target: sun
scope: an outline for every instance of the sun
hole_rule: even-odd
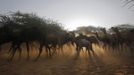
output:
[[[66,27],[65,28],[71,31],[72,30],[74,30],[78,27],[83,26],[87,26],[91,25],[96,26],[96,25],[92,20],[83,18],[76,18],[78,19],[73,19],[69,21],[66,23]]]

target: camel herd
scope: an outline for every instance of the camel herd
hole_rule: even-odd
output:
[[[117,28],[116,27],[112,27],[113,33],[109,33],[105,28],[100,28],[100,32],[91,32],[95,35],[91,36],[88,36],[74,31],[70,31],[64,30],[60,24],[56,22],[40,18],[37,16],[33,14],[25,14],[18,12],[7,16],[9,15],[0,16],[0,45],[1,49],[0,50],[5,50],[1,48],[3,47],[2,46],[8,43],[11,43],[9,51],[8,49],[9,59],[11,61],[18,50],[19,54],[19,59],[21,59],[21,55],[24,50],[21,45],[25,44],[26,49],[27,53],[27,59],[29,59],[30,55],[30,47],[35,47],[31,44],[35,43],[39,45],[38,49],[36,50],[39,52],[35,60],[38,60],[40,57],[43,51],[44,50],[45,50],[47,56],[50,57],[51,57],[59,51],[63,51],[64,49],[64,45],[69,44],[75,47],[75,49],[78,55],[84,46],[86,50],[89,54],[90,52],[94,53],[93,44],[97,44],[99,46],[103,46],[103,48],[110,47],[108,48],[119,49],[117,48],[123,49],[124,46],[132,46],[134,43],[133,37],[134,29],[129,30],[125,31],[121,31]],[[133,50],[133,47],[130,47],[131,50]],[[44,47],[45,49],[43,49]]]

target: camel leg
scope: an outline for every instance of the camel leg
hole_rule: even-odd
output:
[[[64,54],[63,49],[63,45],[61,45],[61,53]]]
[[[52,55],[58,52],[56,50],[57,46],[55,45],[54,44],[53,49]]]
[[[45,47],[46,49],[45,48],[46,52],[46,56],[48,57],[48,54],[49,52],[47,47]]]
[[[10,61],[12,61],[16,52],[17,48],[18,47],[14,47],[12,50],[11,57],[9,60]]]
[[[29,44],[30,43],[26,42],[27,52],[27,59],[28,61],[30,57],[29,52],[30,48],[29,50]]]
[[[14,56],[15,52],[15,44],[12,43],[12,45],[9,50],[8,53],[10,53],[9,56],[9,61],[11,61]]]
[[[21,49],[20,45],[17,47],[19,51],[19,60],[21,60],[22,49]]]
[[[8,52],[9,53],[12,51],[13,47],[11,46]]]
[[[50,57],[52,56],[51,47],[48,47],[49,58]]]
[[[41,54],[43,49],[43,44],[41,44],[39,49],[39,53],[35,60],[36,61],[37,61]]]
[[[80,47],[76,46],[76,50],[78,53],[79,48]]]
[[[89,57],[90,55],[90,47],[86,47],[86,52],[87,50]]]
[[[92,52],[94,55],[94,51],[92,45],[90,45],[89,48]]]
[[[52,55],[56,54],[56,47],[54,47],[53,50]]]
[[[9,54],[15,46],[16,45],[12,43],[12,44],[8,52]]]
[[[77,55],[78,57],[80,53],[80,48],[78,47],[76,47]]]

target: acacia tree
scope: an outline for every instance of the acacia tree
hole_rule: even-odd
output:
[[[28,44],[29,42],[33,42],[33,41],[39,41],[39,43],[42,41],[44,42],[44,39],[46,41],[46,40],[51,40],[48,38],[46,39],[46,35],[48,35],[49,33],[54,33],[55,34],[55,33],[63,32],[64,30],[63,27],[61,27],[61,25],[58,23],[56,22],[51,20],[48,20],[48,19],[43,19],[43,18],[38,17],[37,15],[32,13],[30,15],[29,13],[21,13],[21,12],[16,12],[8,15],[2,15],[0,16],[0,24],[2,25],[0,26],[0,33],[3,33],[4,35],[2,35],[0,34],[0,36],[2,36],[3,37],[4,36],[4,40],[7,40],[7,39],[5,39],[5,37],[7,38],[7,37],[10,38],[10,42],[12,42],[12,46],[11,47],[12,49],[11,49],[11,53],[12,55],[11,56],[12,59],[14,57],[14,55],[16,53],[16,50],[19,50],[21,55],[21,48],[20,47],[22,43],[26,43],[27,45],[26,45],[27,46],[27,50],[28,50],[28,57],[29,57],[29,45]],[[2,42],[3,41],[3,39],[1,39],[1,37],[0,37],[0,42]],[[9,36],[4,36],[3,36],[8,34],[8,35],[10,34],[10,37]],[[6,43],[6,42],[5,42]],[[3,44],[3,43],[2,44]]]

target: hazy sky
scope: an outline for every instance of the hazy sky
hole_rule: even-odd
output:
[[[134,11],[130,11],[133,9],[129,9],[126,7],[122,7],[123,3],[122,4],[121,0],[0,0],[0,13],[7,13],[10,11],[19,11],[17,10],[24,12],[33,12],[38,14],[39,16],[44,17],[50,18],[59,22],[63,24],[64,26],[70,30],[74,29],[79,26],[83,25],[87,26],[88,25],[100,26],[109,27],[113,25],[121,24],[125,23],[134,24]]]

